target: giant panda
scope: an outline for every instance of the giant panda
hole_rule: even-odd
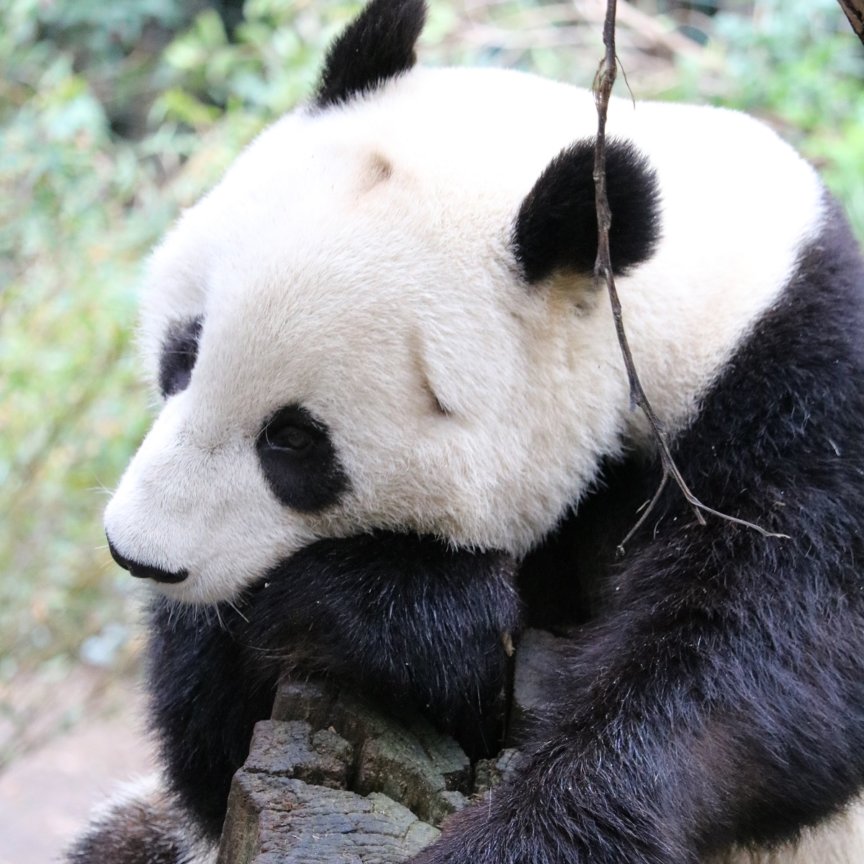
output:
[[[607,167],[613,264],[635,363],[684,477],[704,503],[763,531],[711,514],[701,523],[670,483],[635,533],[630,532],[663,478],[654,440],[631,400],[609,304],[592,280],[597,241],[592,171],[596,112],[590,92],[509,70],[418,68],[414,48],[426,14],[422,0],[372,0],[329,50],[314,98],[258,136],[208,195],[185,213],[152,257],[141,317],[145,359],[164,404],[106,509],[105,528],[117,564],[159,589],[150,614],[150,713],[161,747],[167,784],[111,806],[69,856],[71,861],[205,861],[219,834],[231,773],[243,762],[253,722],[268,715],[276,681],[287,667],[330,674],[382,699],[414,702],[476,754],[494,745],[495,703],[507,662],[501,635],[531,624],[568,635],[568,650],[547,681],[548,704],[517,777],[457,817],[414,864],[696,864],[720,860],[850,864],[864,860],[861,811],[847,807],[864,786],[864,264],[845,220],[812,168],[762,124],[729,110],[613,100],[609,110]]]

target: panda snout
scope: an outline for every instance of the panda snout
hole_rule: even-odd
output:
[[[182,582],[188,577],[188,571],[184,569],[176,572],[171,572],[155,566],[144,564],[130,559],[119,553],[110,538],[106,535],[111,556],[120,567],[126,570],[133,576],[137,578],[148,578],[160,583],[175,584]]]

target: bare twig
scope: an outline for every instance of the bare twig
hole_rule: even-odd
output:
[[[598,69],[594,86],[595,102],[598,114],[598,124],[593,175],[598,228],[598,248],[594,271],[594,283],[597,290],[604,282],[610,299],[617,336],[628,376],[631,404],[641,409],[646,417],[659,450],[663,472],[659,487],[637,522],[618,546],[619,553],[623,553],[625,545],[646,520],[657,503],[669,478],[673,479],[693,511],[695,518],[701,526],[706,524],[703,512],[754,530],[767,537],[783,537],[787,536],[770,532],[758,525],[720,512],[702,503],[689,489],[674,460],[664,431],[644,391],[636,370],[624,327],[622,310],[613,275],[609,239],[612,216],[607,197],[605,164],[606,146],[605,133],[609,102],[617,72],[617,62],[615,50],[615,35],[617,0],[607,0],[603,32],[605,55]]]
[[[853,29],[864,45],[864,0],[837,0],[847,17]]]

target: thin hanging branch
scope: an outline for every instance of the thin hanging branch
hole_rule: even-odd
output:
[[[838,0],[839,4],[846,15],[853,29],[864,45],[864,0]]]
[[[622,310],[612,270],[609,237],[612,217],[606,190],[606,144],[605,133],[609,102],[617,73],[617,61],[615,43],[617,0],[607,0],[603,34],[605,54],[594,81],[594,93],[598,116],[598,123],[593,174],[598,228],[598,248],[594,271],[594,283],[597,290],[605,282],[611,305],[618,340],[628,376],[631,405],[641,408],[646,417],[659,450],[663,472],[659,487],[635,524],[618,546],[619,553],[623,553],[625,545],[646,521],[657,503],[670,477],[674,480],[692,510],[699,524],[706,525],[704,513],[753,529],[766,537],[788,537],[786,535],[770,532],[758,525],[718,511],[702,503],[689,489],[674,460],[664,431],[644,391],[636,370],[624,327]]]

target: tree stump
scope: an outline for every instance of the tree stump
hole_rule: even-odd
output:
[[[289,681],[280,685],[271,719],[257,724],[246,762],[233,781],[217,864],[400,864],[437,838],[439,825],[447,816],[465,807],[471,798],[485,794],[515,767],[519,750],[505,748],[497,758],[473,764],[453,740],[441,734],[420,717],[393,718],[354,695],[322,683]],[[523,730],[540,704],[542,672],[553,667],[559,639],[531,630],[524,635],[517,653],[511,713],[515,732]]]

